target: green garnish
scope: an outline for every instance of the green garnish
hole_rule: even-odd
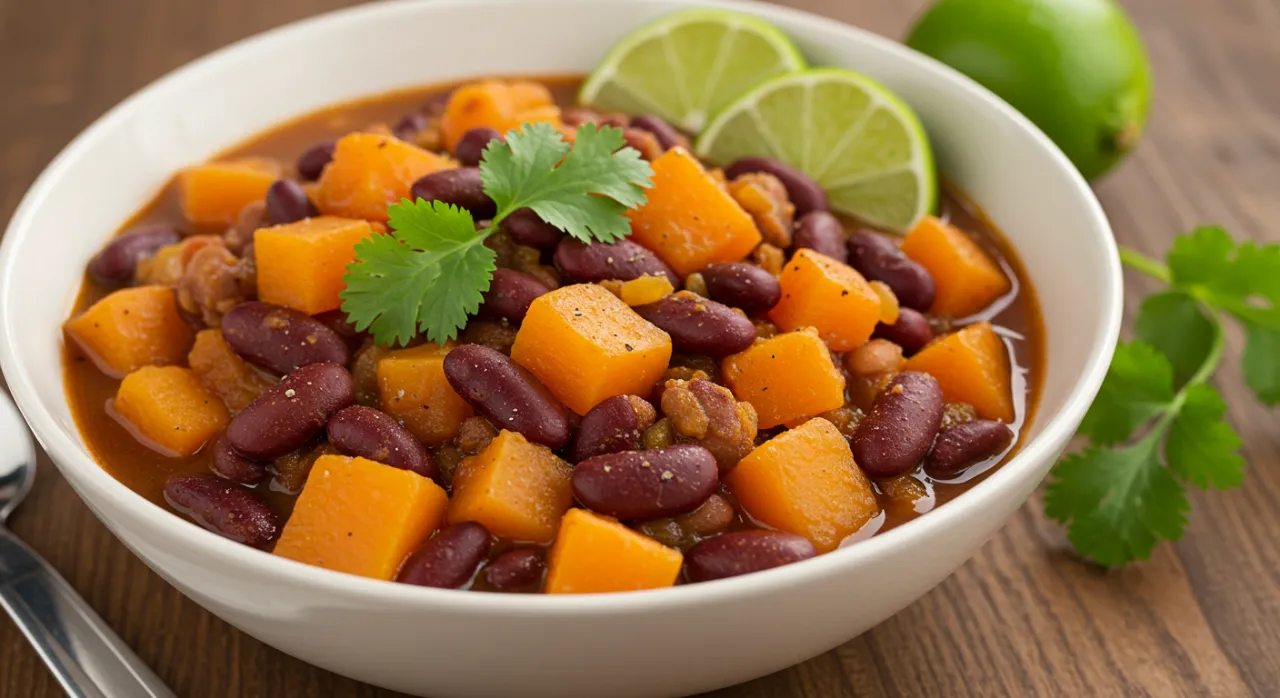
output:
[[[1225,489],[1240,485],[1245,461],[1237,454],[1242,440],[1223,418],[1227,406],[1209,382],[1224,356],[1224,318],[1230,316],[1243,325],[1248,339],[1242,359],[1243,376],[1258,399],[1269,406],[1280,402],[1280,245],[1236,244],[1222,228],[1208,227],[1177,237],[1164,264],[1127,249],[1120,251],[1123,264],[1169,284],[1167,290],[1145,299],[1135,324],[1136,340],[1118,346],[1103,385],[1079,429],[1091,446],[1063,459],[1053,471],[1046,492],[1045,511],[1051,517],[1068,526],[1068,539],[1079,553],[1103,565],[1114,566],[1149,557],[1157,542],[1179,540],[1186,526],[1189,507],[1184,486]]]
[[[497,204],[497,212],[487,229],[478,231],[469,211],[439,202],[405,200],[388,206],[390,234],[372,236],[356,246],[356,261],[347,267],[342,309],[359,331],[369,330],[379,345],[405,344],[421,331],[432,342],[441,343],[453,339],[479,307],[495,268],[496,254],[482,243],[510,213],[527,206],[547,222],[583,242],[616,242],[631,232],[625,211],[646,202],[644,189],[651,186],[652,169],[634,148],[625,147],[621,129],[584,124],[578,128],[572,148],[554,126],[544,123],[527,123],[486,147],[480,167],[485,193]]]

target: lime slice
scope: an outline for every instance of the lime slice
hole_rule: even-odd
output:
[[[771,25],[749,16],[722,10],[689,10],[663,17],[632,32],[615,43],[582,87],[578,100],[584,105],[631,114],[647,113],[656,115],[689,132],[699,132],[711,116],[764,80],[805,68],[805,61],[789,38]]]
[[[855,72],[837,69],[814,69],[778,77],[756,87],[716,115],[695,144],[698,155],[724,165],[749,155],[763,155],[783,161],[814,178],[825,189],[833,207],[876,226],[899,231],[910,230],[919,219],[933,209],[936,195],[936,180],[932,153],[924,130],[911,108],[877,81]]]

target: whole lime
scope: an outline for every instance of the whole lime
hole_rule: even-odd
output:
[[[957,69],[996,93],[1038,125],[1065,153],[1088,180],[1098,177],[1120,161],[1136,144],[1143,130],[1151,98],[1151,72],[1139,35],[1115,0],[940,0],[921,17],[907,39],[907,45]]]

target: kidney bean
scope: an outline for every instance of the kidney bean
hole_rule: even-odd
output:
[[[434,479],[438,473],[431,456],[424,446],[395,419],[380,411],[367,406],[353,405],[340,410],[329,419],[326,429],[329,442],[344,454],[366,458],[392,467],[411,471],[428,478]]]
[[[310,217],[315,216],[319,213],[300,185],[291,180],[281,179],[273,183],[269,188],[266,195],[266,211],[268,221],[274,224],[283,224],[292,223]]]
[[[489,289],[484,295],[484,301],[477,314],[481,317],[505,319],[512,323],[518,323],[523,320],[532,302],[540,296],[551,291],[544,284],[528,274],[505,268],[498,268],[493,273]]]
[[[833,215],[826,211],[815,211],[804,215],[798,219],[793,237],[792,246],[793,251],[805,248],[810,249],[843,263],[849,261],[843,224]]]
[[[635,395],[621,395],[608,398],[595,406],[585,414],[578,428],[570,453],[570,459],[575,463],[596,456],[623,451],[640,449],[643,432],[656,421],[656,411],[650,403]]]
[[[542,555],[538,550],[529,548],[517,548],[502,553],[487,565],[484,571],[486,580],[495,591],[505,592],[534,591],[542,581],[545,568],[545,563]]]
[[[903,353],[907,356],[913,355],[934,339],[934,333],[926,316],[915,310],[905,307],[900,307],[898,320],[892,324],[877,324],[872,337],[886,339],[902,347]]]
[[[731,577],[777,567],[814,557],[818,554],[811,542],[803,537],[778,531],[755,530],[725,533],[705,540],[692,547],[685,555],[685,574],[689,581],[696,583]]]
[[[741,262],[714,263],[702,271],[701,274],[711,298],[727,305],[740,308],[749,314],[759,314],[768,311],[781,300],[781,289],[776,277],[756,265]]]
[[[460,588],[468,585],[487,556],[492,543],[491,536],[482,524],[471,522],[463,522],[446,527],[439,531],[405,561],[398,578],[398,582],[436,588]]]
[[[502,231],[507,233],[515,243],[541,249],[552,249],[565,237],[564,233],[553,225],[544,221],[531,208],[523,208],[514,211],[502,220],[501,227]]]
[[[411,112],[400,118],[392,128],[393,134],[399,139],[408,141],[413,139],[416,134],[428,127],[429,120],[426,114],[418,112]]]
[[[429,201],[439,201],[469,210],[475,220],[491,219],[496,214],[496,204],[484,193],[480,170],[475,167],[462,167],[429,174],[417,180],[411,187],[411,194],[415,199],[419,198]]]
[[[335,142],[325,142],[314,145],[302,153],[296,161],[295,168],[301,178],[305,181],[314,181],[319,179],[324,169],[334,156]]]
[[[848,240],[849,263],[868,280],[878,280],[888,285],[902,306],[925,312],[932,305],[935,293],[935,285],[931,275],[924,267],[907,257],[891,239],[879,233],[865,230],[854,233]]]
[[[341,336],[322,322],[304,313],[284,307],[253,301],[237,304],[224,315],[220,325],[225,341],[237,353],[249,361],[277,374],[286,374],[303,366],[318,363],[347,364],[350,358],[350,348]]]
[[[447,354],[443,366],[448,382],[473,408],[498,428],[516,431],[529,440],[557,449],[569,442],[570,426],[562,407],[553,395],[531,374],[498,350],[473,344],[456,347]]]
[[[268,471],[265,465],[247,459],[234,450],[224,434],[215,441],[212,447],[211,469],[216,475],[236,483],[253,486],[258,484],[268,476]]]
[[[648,114],[634,116],[630,121],[630,126],[644,130],[654,135],[662,149],[666,150],[681,145],[684,140],[681,134],[672,126],[664,120],[657,116]]]
[[[649,250],[629,240],[622,240],[614,244],[598,243],[586,244],[566,236],[557,246],[553,259],[556,266],[567,280],[575,282],[592,282],[610,279],[626,281],[645,275],[665,275],[675,288],[680,285],[679,279],[671,269]]]
[[[811,178],[786,164],[770,158],[758,156],[749,156],[736,161],[725,170],[726,177],[731,180],[749,172],[766,172],[778,178],[786,188],[790,201],[795,205],[797,214],[803,214],[813,211],[828,211],[830,207],[825,191]]]
[[[192,519],[203,527],[227,538],[254,547],[263,547],[279,536],[280,526],[278,518],[267,506],[244,487],[213,475],[189,475],[169,478],[163,488],[164,497],[171,507]]]
[[[342,338],[348,340],[356,340],[361,339],[361,334],[349,320],[345,312],[338,310],[331,310],[314,315],[313,318],[333,331]]]
[[[178,243],[182,238],[175,229],[166,225],[159,225],[138,228],[116,237],[100,250],[90,262],[87,268],[89,274],[94,280],[104,284],[120,284],[132,280],[139,262],[153,255],[156,251],[165,246]]]
[[[468,130],[458,141],[454,149],[454,155],[464,167],[478,167],[482,159],[484,150],[493,140],[504,141],[503,135],[495,129],[483,126]]]
[[[344,367],[330,363],[315,363],[298,369],[267,390],[232,419],[226,431],[226,437],[234,449],[248,458],[264,461],[282,456],[303,445],[319,434],[331,416],[354,401],[354,380]]]
[[[906,371],[895,376],[877,395],[869,412],[861,421],[850,443],[856,463],[869,475],[880,478],[893,477],[910,471],[927,455],[941,424],[943,409],[943,396],[937,381],[933,376],[922,372]]]
[[[719,357],[737,353],[751,346],[756,337],[754,324],[745,316],[722,304],[686,291],[680,291],[654,303],[636,307],[636,312],[671,336],[673,346],[677,351]]]
[[[660,449],[644,451],[629,451],[598,456],[579,462],[574,469],[572,485],[575,496],[586,507],[596,512],[626,520],[644,520],[674,516],[695,510],[719,488],[718,468],[714,456],[700,445],[679,444]]]
[[[1014,437],[1013,431],[1004,422],[983,419],[961,423],[943,431],[939,434],[926,461],[926,468],[931,472],[943,475],[954,475],[977,463],[997,456],[1008,448]]]

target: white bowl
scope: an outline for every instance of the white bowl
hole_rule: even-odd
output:
[[[335,672],[400,691],[437,696],[675,696],[722,687],[776,671],[836,646],[899,611],[948,576],[1022,504],[1056,460],[1096,392],[1115,344],[1121,313],[1121,273],[1108,222],[1085,182],[1044,135],[1004,103],[958,73],[886,39],[815,16],[762,4],[699,2],[749,12],[774,23],[793,36],[813,64],[858,69],[883,81],[916,109],[934,141],[941,170],[980,203],[1016,246],[1039,292],[1047,327],[1048,362],[1039,414],[1022,453],[962,497],[905,526],[804,563],[724,581],[648,592],[576,597],[512,596],[426,589],[364,579],[295,563],[222,539],[146,501],[110,477],[88,454],[67,407],[60,364],[61,323],[72,306],[84,265],[100,245],[176,171],[287,119],[333,104],[398,88],[479,75],[585,73],[620,35],[648,20],[690,4],[684,0],[440,0],[375,4],[308,20],[243,41],[180,69],[131,97],[87,129],[46,169],[22,201],[0,249],[0,361],[12,392],[38,438],[82,498],[119,538],[163,577],[210,611],[270,645]]]

